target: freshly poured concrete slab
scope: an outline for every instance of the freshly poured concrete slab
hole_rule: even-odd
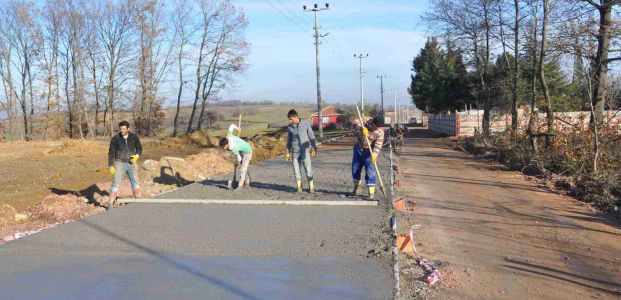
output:
[[[364,183],[364,170],[360,192],[360,196],[356,197],[349,196],[354,186],[351,171],[352,150],[333,150],[321,152],[312,162],[316,194],[311,194],[306,191],[308,187],[305,174],[303,177],[304,193],[296,193],[296,183],[293,173],[292,163],[281,157],[255,164],[250,165],[251,185],[240,190],[228,190],[227,183],[232,177],[232,173],[220,175],[211,179],[189,185],[184,188],[153,197],[152,199],[187,199],[220,200],[224,199],[239,200],[286,200],[294,201],[298,200],[309,201],[362,201],[369,200],[367,189]],[[382,155],[378,161],[384,182],[388,189],[389,175],[389,161]],[[375,200],[383,200],[378,183],[376,190]]]
[[[227,175],[185,187],[148,201],[175,199],[180,201],[229,199],[238,201],[298,201],[302,204],[315,201],[319,204],[335,202],[357,202],[360,206],[311,205],[272,205],[188,204],[168,203],[127,205],[77,221],[62,225],[0,246],[0,299],[337,299],[393,299],[393,281],[388,202],[384,201],[369,201],[361,197],[346,197],[352,186],[350,170],[351,151],[323,151],[314,162],[317,194],[295,193],[290,162],[278,158],[251,166],[253,185],[238,192],[226,190]],[[379,189],[375,199],[381,199]]]
[[[386,251],[390,245],[387,211],[382,207],[312,206],[288,206],[142,204],[126,206],[47,230],[0,246],[0,299],[168,299],[180,297],[191,299],[391,299],[393,290],[392,263],[390,253]]]
[[[376,206],[380,203],[374,200],[352,201],[330,201],[314,200],[310,201],[306,200],[235,200],[227,199],[216,200],[194,199],[122,199],[118,202],[125,203],[139,203],[146,204],[144,203],[154,204],[158,203],[181,204],[222,204],[245,205],[297,205],[301,206],[310,205],[339,206]]]

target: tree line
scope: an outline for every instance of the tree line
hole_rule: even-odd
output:
[[[152,135],[161,131],[164,115],[162,109],[166,91],[174,91],[176,95],[176,110],[173,135],[200,129],[208,120],[207,105],[219,101],[219,92],[232,82],[234,74],[245,70],[249,45],[244,36],[248,22],[243,12],[227,0],[182,0],[170,2],[159,0],[47,0],[43,1],[7,0],[0,8],[0,119],[5,119],[5,136],[29,140],[39,137],[44,139],[63,137],[79,138],[113,135],[119,118],[114,116],[121,111],[130,113],[136,132],[145,135]],[[187,123],[178,118],[184,94],[191,94],[191,112]]]
[[[621,48],[616,47],[621,41],[620,14],[621,0],[432,0],[430,10],[424,14],[423,20],[433,31],[434,37],[430,38],[412,62],[413,75],[409,91],[416,106],[428,112],[439,113],[473,107],[483,110],[482,134],[486,137],[490,135],[490,110],[511,111],[512,119],[511,130],[515,133],[518,127],[518,107],[525,106],[531,112],[542,111],[546,113],[546,129],[540,133],[536,127],[536,113],[531,113],[528,128],[529,135],[549,138],[554,135],[554,111],[568,111],[582,109],[591,111],[590,123],[595,124],[603,120],[605,110],[618,105],[619,80],[609,71],[621,58]]]

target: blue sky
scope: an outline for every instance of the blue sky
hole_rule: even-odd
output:
[[[420,28],[420,14],[427,10],[427,0],[356,1],[329,1],[330,9],[318,13],[321,33],[329,32],[328,38],[324,38],[320,47],[322,98],[328,102],[354,103],[359,100],[359,86],[358,59],[354,58],[354,53],[368,53],[369,57],[363,60],[367,72],[365,79],[365,99],[367,103],[379,103],[380,96],[378,75],[385,75],[385,101],[393,101],[393,92],[389,89],[396,88],[398,98],[404,103],[408,101],[407,88],[410,82],[410,62],[427,39],[424,28]],[[302,5],[312,6],[315,2],[288,0],[244,0],[233,2],[243,9],[249,21],[246,37],[252,45],[248,60],[249,68],[243,75],[238,76],[235,83],[223,93],[223,99],[259,100],[268,99],[278,101],[316,102],[316,86],[314,42],[313,34],[314,14],[302,12]]]

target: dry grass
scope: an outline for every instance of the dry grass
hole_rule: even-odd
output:
[[[60,145],[53,147],[47,149],[44,154],[48,155],[53,154],[74,154],[97,153],[104,153],[108,151],[108,148],[103,144],[92,140],[80,139],[63,140]]]
[[[600,131],[600,155],[597,172],[594,168],[594,132],[590,130],[577,130],[558,132],[550,145],[546,146],[544,139],[540,137],[539,142],[540,153],[536,155],[531,149],[529,136],[521,135],[514,139],[507,133],[499,134],[490,138],[490,143],[486,148],[478,138],[466,138],[460,140],[460,144],[468,151],[475,154],[487,156],[500,162],[511,169],[516,170],[545,179],[552,187],[566,191],[568,194],[588,203],[592,203],[604,211],[610,211],[616,205],[621,204],[621,137],[615,129],[604,126]]]

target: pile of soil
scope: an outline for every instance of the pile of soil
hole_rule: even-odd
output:
[[[253,149],[253,153],[252,162],[254,163],[273,158],[280,155],[283,155],[285,151],[286,143],[284,139],[273,137],[268,137],[264,136],[260,138],[255,138],[251,139],[250,143]]]
[[[66,222],[64,221],[77,220],[101,210],[91,204],[87,204],[87,200],[83,197],[82,197],[71,194],[60,195],[52,194],[45,198],[38,204],[28,210],[29,215],[34,219],[41,219],[51,223]]]
[[[108,148],[94,141],[85,139],[73,139],[64,141],[59,145],[45,151],[44,154],[48,155],[51,154],[81,154],[100,153],[108,152]]]
[[[20,221],[15,220],[15,212],[10,216],[10,209],[4,205],[0,206],[1,211],[4,212],[0,217],[0,244],[17,238],[24,235],[28,235],[28,232],[33,233],[39,230],[69,221],[77,220],[104,210],[103,208],[87,203],[85,198],[72,194],[59,195],[51,194],[45,198],[39,203],[24,212],[27,219]]]
[[[202,130],[198,130],[200,131],[195,131],[190,134],[183,137],[189,143],[191,143],[202,147],[206,147],[213,148],[218,147],[218,140],[207,132]]]

